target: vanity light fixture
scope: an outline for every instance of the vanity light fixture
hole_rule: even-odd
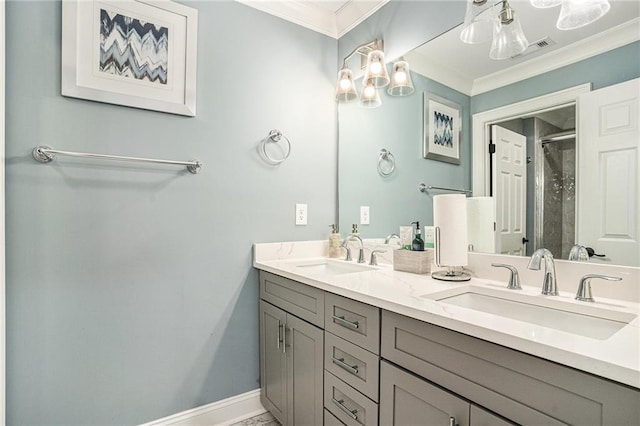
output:
[[[336,100],[340,102],[348,102],[357,99],[358,95],[355,87],[355,83],[353,80],[353,73],[345,64],[338,74],[338,80],[336,88]]]
[[[549,8],[557,6],[561,4],[563,0],[530,0],[530,2],[533,7],[540,8]]]
[[[467,6],[463,26],[463,30],[460,35],[461,41],[468,44],[475,44],[485,42],[491,40],[493,33],[493,27],[495,24],[493,13],[493,0],[467,0]]]
[[[378,45],[375,49],[367,54],[367,63],[364,75],[363,80],[372,83],[377,88],[385,87],[389,84],[390,78],[387,71],[384,53]]]
[[[594,22],[604,16],[610,9],[610,4],[608,0],[562,0],[562,4],[559,16],[556,25],[559,30],[571,30],[580,28]]]
[[[361,102],[361,105],[369,107],[379,106],[381,102],[376,90],[377,97],[378,101],[371,103],[376,96],[371,92],[370,85],[376,89],[388,85],[390,80],[386,66],[383,49],[383,40],[376,39],[370,42],[360,45],[344,58],[342,68],[338,74],[338,81],[336,87],[336,100],[339,102],[348,102],[357,99],[357,93],[353,79],[353,73],[348,67],[347,63],[349,59],[358,54],[366,58],[365,70],[363,80],[363,95],[365,92],[371,96]]]
[[[410,95],[414,92],[414,88],[410,73],[409,65],[402,56],[400,59],[393,64],[392,70],[391,81],[387,90],[387,93],[392,96],[406,96]]]
[[[360,106],[366,108],[374,108],[378,107],[382,104],[378,89],[375,85],[375,78],[370,78],[367,80],[363,80],[363,82],[366,81],[363,85],[359,103]]]
[[[501,60],[508,59],[525,51],[529,44],[523,31],[519,19],[516,14],[514,9],[510,6],[507,0],[502,0],[501,9],[498,15],[497,23],[494,27],[493,39],[490,51],[490,58],[497,60]]]

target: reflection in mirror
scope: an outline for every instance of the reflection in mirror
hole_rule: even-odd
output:
[[[535,9],[526,2],[511,1],[520,16],[523,29],[532,43],[525,54],[503,61],[492,61],[488,54],[490,44],[467,45],[460,42],[461,25],[402,56],[410,65],[415,91],[410,97],[394,98],[381,93],[382,106],[375,109],[363,109],[353,104],[339,104],[339,210],[340,228],[343,234],[360,220],[360,206],[370,206],[370,225],[360,225],[360,232],[364,238],[380,238],[398,231],[398,227],[417,220],[424,225],[432,225],[433,196],[446,192],[432,190],[422,194],[417,188],[420,183],[448,188],[476,189],[476,182],[472,182],[472,149],[475,144],[488,144],[488,140],[472,140],[472,115],[588,83],[596,90],[640,77],[639,2],[612,1],[611,11],[598,22],[575,31],[558,31],[554,28],[559,9]],[[499,237],[491,244],[477,244],[476,247],[495,247],[496,252],[529,255],[537,248],[546,247],[558,258],[567,259],[574,243],[583,244],[575,228],[581,216],[576,201],[580,179],[586,172],[580,169],[575,157],[582,138],[574,132],[580,121],[574,101],[555,108],[506,117],[490,126],[491,134],[499,128],[523,135],[526,141],[521,202],[523,226],[519,236],[510,235],[512,248],[502,247]],[[426,92],[447,99],[461,106],[460,166],[422,158],[424,107],[422,98]],[[382,147],[394,153],[396,168],[393,174],[385,177],[377,172],[377,160]],[[500,170],[493,166],[486,169],[487,189],[473,195],[490,195],[498,202],[506,202],[497,191],[508,192],[497,187],[496,173]],[[617,261],[605,254],[604,258],[591,257],[589,261],[640,266],[640,262]],[[601,254],[594,245],[593,252]]]

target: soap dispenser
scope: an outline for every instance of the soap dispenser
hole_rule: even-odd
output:
[[[329,244],[328,257],[332,258],[336,258],[340,257],[341,251],[340,246],[341,242],[341,238],[337,228],[337,224],[332,224],[328,226],[331,227],[331,232],[329,236]]]
[[[422,239],[420,226],[418,221],[414,222],[411,223],[416,225],[416,227],[415,236],[412,242],[412,251],[424,251],[424,242]]]

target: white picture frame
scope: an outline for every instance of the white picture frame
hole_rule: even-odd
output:
[[[196,116],[197,20],[198,10],[167,0],[64,0],[62,6],[62,95],[76,98],[189,116]],[[122,26],[133,29],[134,35],[123,37]],[[116,53],[116,45],[121,50]],[[127,46],[123,54],[122,46]]]
[[[423,116],[424,120],[423,157],[426,159],[431,159],[460,165],[460,149],[462,125],[461,121],[461,109],[460,105],[441,97],[425,92],[424,95],[424,109]]]

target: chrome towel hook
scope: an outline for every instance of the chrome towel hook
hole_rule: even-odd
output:
[[[279,164],[283,162],[288,158],[291,153],[291,142],[287,137],[282,134],[282,132],[276,129],[272,129],[267,137],[261,141],[260,146],[261,151],[265,159],[274,164]],[[267,143],[272,143],[276,144],[280,143],[283,139],[286,143],[286,149],[283,149],[283,157],[279,159],[275,159],[268,154],[267,148]]]
[[[391,152],[384,148],[380,150],[378,161],[378,171],[381,176],[389,176],[394,172],[395,168],[395,158]],[[384,166],[386,163],[386,167]]]

